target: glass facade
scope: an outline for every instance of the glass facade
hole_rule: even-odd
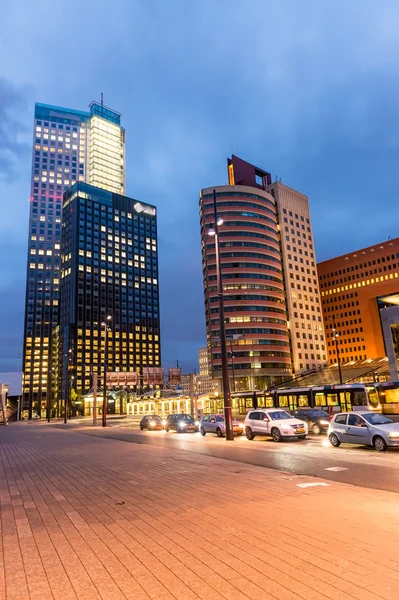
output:
[[[118,192],[124,193],[124,142],[124,131],[120,126],[120,115],[94,102],[89,112],[36,103],[35,107],[33,141],[27,273],[24,331],[23,366],[23,387],[22,410],[27,411],[30,418],[33,413],[43,413],[54,376],[52,367],[53,339],[53,329],[58,325],[60,293],[62,199],[64,192],[77,181],[88,181],[90,168],[94,173],[96,162],[90,159],[92,118],[119,128],[119,161],[112,163],[115,173],[108,175],[108,181],[119,180]],[[106,130],[101,138],[103,127],[95,126],[96,147],[112,145]],[[107,181],[102,181],[103,187],[107,187]]]
[[[111,318],[107,339],[108,371],[136,371],[142,373],[143,367],[160,367],[160,334],[158,278],[157,224],[155,207],[124,196],[83,183],[77,183],[64,194],[62,241],[60,332],[59,373],[59,395],[65,398],[72,377],[75,393],[84,395],[92,387],[91,372],[103,372],[104,361],[105,335],[103,324],[109,314]]]

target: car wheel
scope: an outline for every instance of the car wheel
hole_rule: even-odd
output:
[[[374,437],[372,442],[375,449],[376,450],[381,452],[387,450],[387,444],[383,438],[380,436],[378,435]]]
[[[204,435],[205,437],[206,433],[203,427],[201,425],[200,432],[203,437]]]
[[[319,435],[321,433],[321,429],[319,425],[318,424],[314,424],[312,428],[312,433],[316,434],[314,435]]]
[[[277,428],[273,428],[271,432],[272,437],[273,441],[278,442],[280,442],[282,437],[281,434],[280,430]]]
[[[255,436],[254,435],[250,427],[246,427],[246,431],[245,431],[247,439],[249,440],[253,440]]]
[[[240,436],[244,435],[243,434],[243,432],[239,432],[235,435]]]
[[[169,428],[165,426],[165,432],[169,432]]]
[[[307,435],[306,437],[306,434],[297,436],[298,438],[298,439],[302,440],[306,439]]]
[[[145,428],[142,426],[140,426],[140,430],[143,430]]]
[[[339,447],[341,443],[339,439],[336,434],[330,434],[329,439],[330,442],[333,447]]]
[[[220,428],[217,428],[216,431],[217,436],[219,437],[223,437],[223,434]]]

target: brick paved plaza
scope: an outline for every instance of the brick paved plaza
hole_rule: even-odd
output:
[[[311,483],[312,479],[179,451],[95,437],[41,423],[19,423],[0,428],[1,553],[0,558],[0,599],[15,600],[76,600],[216,599],[347,600],[397,599],[399,595],[399,504],[397,494],[348,486],[330,481],[328,487],[298,488],[297,483]]]

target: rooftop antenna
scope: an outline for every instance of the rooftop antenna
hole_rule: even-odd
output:
[[[176,367],[179,368],[179,364],[177,359],[176,363]]]
[[[103,98],[103,94],[101,91],[101,107],[105,106],[104,105]]]

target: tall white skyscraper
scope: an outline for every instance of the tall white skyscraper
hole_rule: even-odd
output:
[[[274,196],[277,205],[284,276],[294,370],[295,374],[305,371],[319,368],[327,364],[327,355],[319,286],[309,204],[307,196],[279,182],[275,182],[265,189]]]
[[[28,250],[23,359],[23,393],[22,410],[27,410],[30,418],[35,411],[40,414],[44,409],[51,386],[52,371],[53,333],[58,321],[61,258],[60,254],[62,201],[64,192],[77,181],[83,181],[116,193],[125,194],[125,132],[120,123],[121,115],[100,103],[92,102],[88,112],[37,103],[35,104]]]

